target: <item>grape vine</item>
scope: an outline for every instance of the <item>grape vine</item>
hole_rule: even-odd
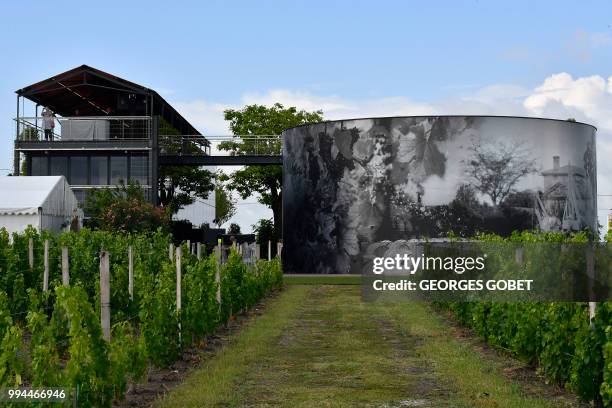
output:
[[[258,262],[256,266],[247,267],[235,250],[230,253],[228,264],[218,265],[213,255],[199,260],[185,245],[182,249],[182,310],[178,313],[176,301],[176,265],[168,256],[170,236],[161,232],[145,235],[129,235],[85,230],[55,235],[47,233],[39,234],[33,229],[10,236],[0,228],[0,386],[66,387],[76,394],[79,406],[109,407],[114,400],[123,398],[130,384],[143,380],[150,366],[166,367],[179,358],[185,348],[195,345],[237,313],[247,309],[268,293],[282,286],[282,272],[278,260]],[[100,286],[99,255],[102,250],[110,252],[111,321],[112,331],[110,342],[104,340],[100,320]],[[63,286],[61,276],[61,247],[68,247],[69,256],[70,286]],[[42,293],[44,241],[49,241],[49,291]],[[132,300],[128,291],[128,247],[132,248],[134,272],[134,291]],[[215,273],[218,267],[221,274],[222,305],[217,304]],[[34,263],[30,268],[29,251],[30,239],[33,244]]]

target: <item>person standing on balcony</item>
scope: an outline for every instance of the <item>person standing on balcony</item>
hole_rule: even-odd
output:
[[[42,112],[42,119],[45,138],[46,141],[53,141],[53,133],[55,125],[55,116],[53,112],[49,109],[45,107]]]

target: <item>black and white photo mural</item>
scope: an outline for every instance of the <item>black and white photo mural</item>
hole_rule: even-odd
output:
[[[288,129],[283,135],[283,262],[287,273],[360,273],[363,257],[380,246],[406,239],[446,237],[450,233],[467,237],[479,232],[492,232],[507,236],[516,230],[574,231],[597,228],[595,127],[583,123],[535,118],[474,116],[431,116],[427,117],[401,117],[331,121]]]

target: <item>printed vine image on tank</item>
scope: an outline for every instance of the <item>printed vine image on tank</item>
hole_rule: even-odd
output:
[[[492,116],[421,116],[342,120],[306,125],[286,130],[283,134],[283,263],[286,273],[361,273],[369,258],[382,255],[400,241],[409,239],[447,237],[449,233],[467,237],[479,232],[491,232],[503,235],[522,230],[575,231],[597,228],[595,127],[584,123],[548,119]]]

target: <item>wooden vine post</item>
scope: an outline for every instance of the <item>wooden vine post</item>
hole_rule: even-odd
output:
[[[43,292],[47,292],[48,290],[49,276],[49,241],[45,239],[44,244],[44,262],[43,283]]]
[[[179,317],[178,328],[179,345],[182,345],[182,329],[180,319],[180,314],[182,307],[182,273],[181,268],[182,254],[182,250],[179,245],[176,249],[176,309],[178,317]]]
[[[270,240],[268,240],[268,261],[270,261],[272,257],[271,256],[272,248],[272,244]]]
[[[521,246],[517,246],[515,249],[515,261],[519,267],[524,265],[524,248]]]
[[[65,286],[69,286],[69,261],[68,248],[66,247],[62,247],[61,259],[62,273],[62,285]]]
[[[133,279],[134,281],[133,260],[133,254],[132,245],[128,246],[128,291],[131,302],[134,298],[134,290],[133,283],[134,285]]]
[[[221,252],[221,244],[222,244],[221,240],[218,240],[218,244],[215,248],[216,267],[215,272],[215,279],[217,291],[216,292],[216,299],[220,308],[221,306],[221,281],[220,274]]]
[[[104,339],[110,342],[110,265],[109,258],[110,254],[106,251],[102,251],[100,254],[100,293],[101,315],[101,325]]]
[[[586,252],[586,261],[588,284],[589,300],[588,304],[589,312],[589,321],[592,328],[594,325],[594,320],[596,312],[596,302],[590,300],[595,299],[595,262],[594,249],[592,245],[588,245]]]
[[[33,245],[33,238],[30,237],[28,241],[28,256],[29,266],[30,270],[33,270],[34,266],[34,262]]]

